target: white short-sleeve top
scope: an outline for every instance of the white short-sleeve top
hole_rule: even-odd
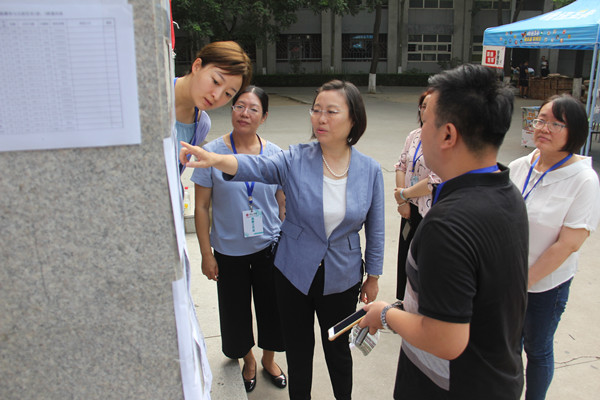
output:
[[[529,223],[529,253],[528,262],[530,267],[540,256],[547,249],[558,240],[559,233],[563,226],[575,229],[583,228],[591,232],[597,228],[600,217],[600,185],[598,176],[592,167],[592,159],[587,156],[582,159],[567,166],[548,172],[529,194],[526,200]],[[532,286],[528,292],[541,292],[549,290],[572,278],[576,274],[579,251],[571,254],[559,268]],[[511,181],[522,191],[529,172],[534,154],[537,150],[532,153],[509,163]],[[543,174],[533,169],[531,176],[525,190],[525,195]]]

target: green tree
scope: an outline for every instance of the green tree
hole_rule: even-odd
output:
[[[268,41],[274,41],[281,30],[289,26],[297,20],[296,11],[305,5],[307,0],[172,0],[172,7],[173,20],[178,24],[180,29],[186,32],[190,39],[189,48],[179,50],[194,52],[201,48],[207,41],[228,40],[234,40],[241,44],[247,51],[251,49],[257,44],[264,44]]]
[[[387,0],[307,0],[308,6],[316,12],[330,11],[338,15],[355,15],[362,10],[366,10],[371,13],[375,12],[375,19],[373,28],[372,51],[372,55],[369,76],[369,93],[376,93],[376,72],[380,54],[380,50],[379,35],[381,22],[382,6],[387,4]],[[403,6],[404,0],[401,0],[401,6]]]

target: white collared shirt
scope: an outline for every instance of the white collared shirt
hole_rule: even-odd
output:
[[[574,229],[585,229],[591,232],[597,228],[600,218],[600,185],[598,176],[592,167],[592,160],[589,156],[581,160],[547,173],[544,177],[531,192],[526,200],[529,223],[529,254],[528,263],[530,267],[551,245],[557,241],[560,231],[563,226]],[[528,292],[543,292],[551,289],[570,279],[576,274],[579,251],[571,254],[559,268],[530,287]],[[529,172],[534,152],[509,163],[510,177],[520,191],[522,191]],[[526,188],[525,193],[529,191],[543,174],[534,168]]]

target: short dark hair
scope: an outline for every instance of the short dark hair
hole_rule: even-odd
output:
[[[261,103],[262,109],[262,113],[263,117],[268,111],[269,103],[269,98],[266,92],[262,88],[252,85],[250,85],[242,90],[236,93],[232,100],[232,105],[235,105],[241,95],[245,93],[253,93],[257,96]]]
[[[212,64],[225,71],[226,74],[236,76],[242,76],[242,82],[241,89],[245,88],[250,83],[252,76],[252,62],[248,56],[239,44],[233,41],[220,41],[207,44],[199,51],[198,51],[194,60],[201,58],[203,67]]]
[[[481,65],[465,64],[454,69],[442,72],[429,78],[430,88],[434,93],[438,93],[436,123],[438,127],[445,123],[450,123],[454,124],[466,145],[472,152],[478,153],[491,146],[496,149],[500,147],[509,128],[512,119],[514,95],[508,87],[497,80],[494,72],[490,69]]]
[[[567,142],[562,150],[571,153],[577,153],[587,140],[588,132],[588,123],[587,114],[584,106],[580,101],[569,94],[565,93],[552,96],[544,101],[540,107],[540,109],[552,101],[552,112],[555,118],[566,125],[568,130]]]
[[[322,85],[318,90],[311,106],[314,106],[317,97],[321,92],[331,90],[337,90],[345,96],[347,105],[349,109],[349,115],[353,122],[353,124],[348,137],[348,145],[351,146],[356,144],[366,129],[367,121],[366,111],[362,97],[357,87],[353,84],[351,82],[338,80],[332,80]],[[313,131],[312,139],[315,136]]]

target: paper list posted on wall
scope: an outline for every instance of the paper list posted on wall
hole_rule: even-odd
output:
[[[7,1],[0,3],[0,95],[3,104],[0,108],[0,151],[9,151],[140,144],[141,140],[137,85],[132,7],[124,0],[108,1],[90,1],[82,5],[74,2],[32,1],[27,2]]]

